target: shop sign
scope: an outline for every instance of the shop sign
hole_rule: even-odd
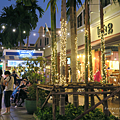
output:
[[[33,51],[24,50],[20,50],[19,53],[20,57],[32,57],[33,53]]]
[[[106,49],[105,52],[106,57],[107,56],[111,55],[111,51],[112,53],[111,49]]]
[[[108,23],[108,25],[104,25],[104,35],[112,34],[113,32],[113,24],[112,23]],[[100,36],[101,30],[99,26],[97,28],[97,34],[99,38]]]

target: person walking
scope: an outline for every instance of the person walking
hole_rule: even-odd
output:
[[[14,77],[10,75],[12,74],[8,71],[4,71],[6,72],[4,73],[6,77],[6,79],[5,79],[3,84],[7,87],[5,87],[4,96],[4,103],[6,108],[6,112],[2,114],[5,115],[10,114],[10,96],[12,95],[14,82]]]
[[[17,78],[17,74],[15,72],[14,70],[11,76],[15,77],[14,78],[14,86],[16,84]]]
[[[4,78],[2,76],[2,70],[0,68],[0,116],[1,114],[2,103],[2,99],[3,87]]]

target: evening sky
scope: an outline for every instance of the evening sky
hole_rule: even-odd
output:
[[[41,25],[42,26],[44,27],[45,26],[45,22],[49,28],[50,26],[51,28],[51,23],[50,10],[50,6],[47,11],[46,10],[42,18],[39,18],[39,20],[37,24],[37,26],[34,31],[33,29],[30,34],[30,38],[29,43],[33,43],[34,44],[39,36],[38,31]],[[57,4],[58,6],[58,11],[56,15],[56,27],[59,28],[60,28],[60,23],[61,9],[61,0],[58,0]],[[3,7],[7,6],[11,6],[9,5],[13,4],[15,5],[15,0],[7,1],[9,0],[0,0],[0,14],[1,14]],[[46,0],[45,4],[43,1],[44,0],[38,0],[38,5],[41,6],[45,11],[47,6],[48,0]],[[35,32],[36,36],[33,35]],[[38,15],[38,11],[36,11],[37,13]],[[81,0],[83,1],[85,0]],[[25,41],[26,43],[26,40]]]

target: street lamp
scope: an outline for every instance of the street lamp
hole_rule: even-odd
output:
[[[44,33],[42,36],[45,37]]]
[[[3,24],[2,29],[5,29],[5,26]]]
[[[23,31],[24,35],[26,32],[27,31]]]
[[[33,33],[33,36],[36,36],[36,33]]]
[[[13,32],[16,32],[16,29],[13,29]]]

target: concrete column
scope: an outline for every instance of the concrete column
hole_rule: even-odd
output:
[[[6,60],[3,60],[3,65],[2,69],[3,73],[5,72],[6,68]]]
[[[118,54],[119,66],[119,74],[120,72],[120,43],[118,46]]]
[[[92,56],[93,68],[93,76],[95,72],[95,59],[94,61],[95,54],[95,50],[92,50]]]

